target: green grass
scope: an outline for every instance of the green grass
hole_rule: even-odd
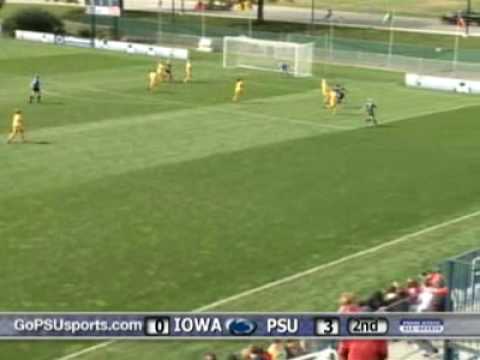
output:
[[[219,56],[194,54],[194,84],[164,84],[155,95],[146,92],[146,75],[153,62],[148,58],[1,40],[0,81],[9,85],[0,89],[0,114],[2,135],[6,137],[13,108],[24,109],[30,145],[0,145],[0,187],[0,261],[2,267],[0,308],[5,311],[121,311],[189,310],[309,268],[379,244],[480,208],[478,98],[404,88],[400,74],[331,66],[316,66],[316,78],[296,79],[265,72],[221,69]],[[338,293],[351,289],[365,293],[394,279],[400,280],[426,269],[443,259],[476,245],[480,219],[472,219],[270,290],[261,296],[248,297],[222,307],[231,310],[333,310]],[[124,343],[91,354],[84,359],[194,359],[212,343],[168,344]],[[49,360],[93,343],[24,343],[0,343],[1,356],[12,360]],[[323,76],[350,89],[348,103],[335,117],[322,109],[319,80]],[[366,129],[361,106],[367,97],[374,97],[380,106],[379,117],[385,126]],[[39,72],[45,83],[45,103],[27,106],[28,85],[33,73]],[[231,104],[232,87],[236,77],[246,78],[247,93],[241,104]],[[183,62],[174,63],[178,78],[182,75]],[[219,349],[224,352],[235,346],[231,344]]]

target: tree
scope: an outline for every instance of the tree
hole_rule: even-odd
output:
[[[259,22],[263,22],[264,20],[264,0],[258,0],[257,5],[257,21]]]
[[[59,34],[63,34],[65,31],[63,21],[57,16],[43,9],[33,7],[31,8],[26,8],[15,13],[5,19],[2,27],[5,32],[13,36],[16,29],[17,30],[24,30],[45,32]]]

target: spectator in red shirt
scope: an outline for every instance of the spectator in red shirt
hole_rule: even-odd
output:
[[[430,280],[431,281],[431,285],[438,288],[441,287],[443,287],[445,284],[445,280],[443,274],[442,274],[439,272],[432,272]]]
[[[357,302],[355,295],[352,293],[342,293],[339,300],[339,306],[340,304],[338,311],[340,313],[352,313],[361,311],[361,309]]]
[[[347,340],[341,342],[338,350],[339,360],[383,360],[387,359],[388,355],[388,346],[386,340]]]
[[[249,358],[251,360],[270,360],[272,359],[271,355],[267,352],[261,347],[257,346],[253,346],[252,348],[251,346]]]
[[[432,271],[424,274],[425,278],[424,283],[425,281],[426,286],[437,287],[441,287],[445,286],[445,281],[444,277],[440,272],[436,271]]]
[[[433,294],[432,305],[432,311],[437,312],[442,312],[447,311],[447,302],[449,291],[447,287],[443,286],[444,287],[434,287],[432,290]]]

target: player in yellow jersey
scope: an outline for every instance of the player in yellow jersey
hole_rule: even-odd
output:
[[[149,72],[148,76],[149,84],[148,88],[150,92],[152,92],[157,88],[158,84],[158,76],[157,72],[152,70],[152,71]]]
[[[166,78],[166,68],[163,62],[159,62],[157,68],[158,82],[161,82],[165,80]]]
[[[322,79],[321,86],[322,94],[324,98],[324,105],[328,107],[329,105],[330,93],[330,89],[325,79]]]
[[[336,114],[337,109],[338,99],[337,92],[334,90],[330,89],[328,93],[328,109],[332,111],[333,114]]]
[[[238,102],[241,96],[242,97],[244,95],[245,91],[245,84],[243,79],[237,79],[235,86],[234,96],[232,100],[235,102]]]
[[[11,144],[18,134],[20,136],[23,143],[25,142],[25,135],[24,137],[25,130],[23,114],[21,110],[17,109],[14,113],[12,119],[12,130],[8,138],[7,144]]]
[[[185,74],[184,83],[187,83],[193,80],[192,65],[193,64],[189,61],[191,60],[187,60],[185,67]]]

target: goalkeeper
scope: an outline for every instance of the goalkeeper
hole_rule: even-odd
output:
[[[289,74],[289,69],[290,71],[289,64],[287,63],[279,63],[279,67],[281,72],[287,75]]]

